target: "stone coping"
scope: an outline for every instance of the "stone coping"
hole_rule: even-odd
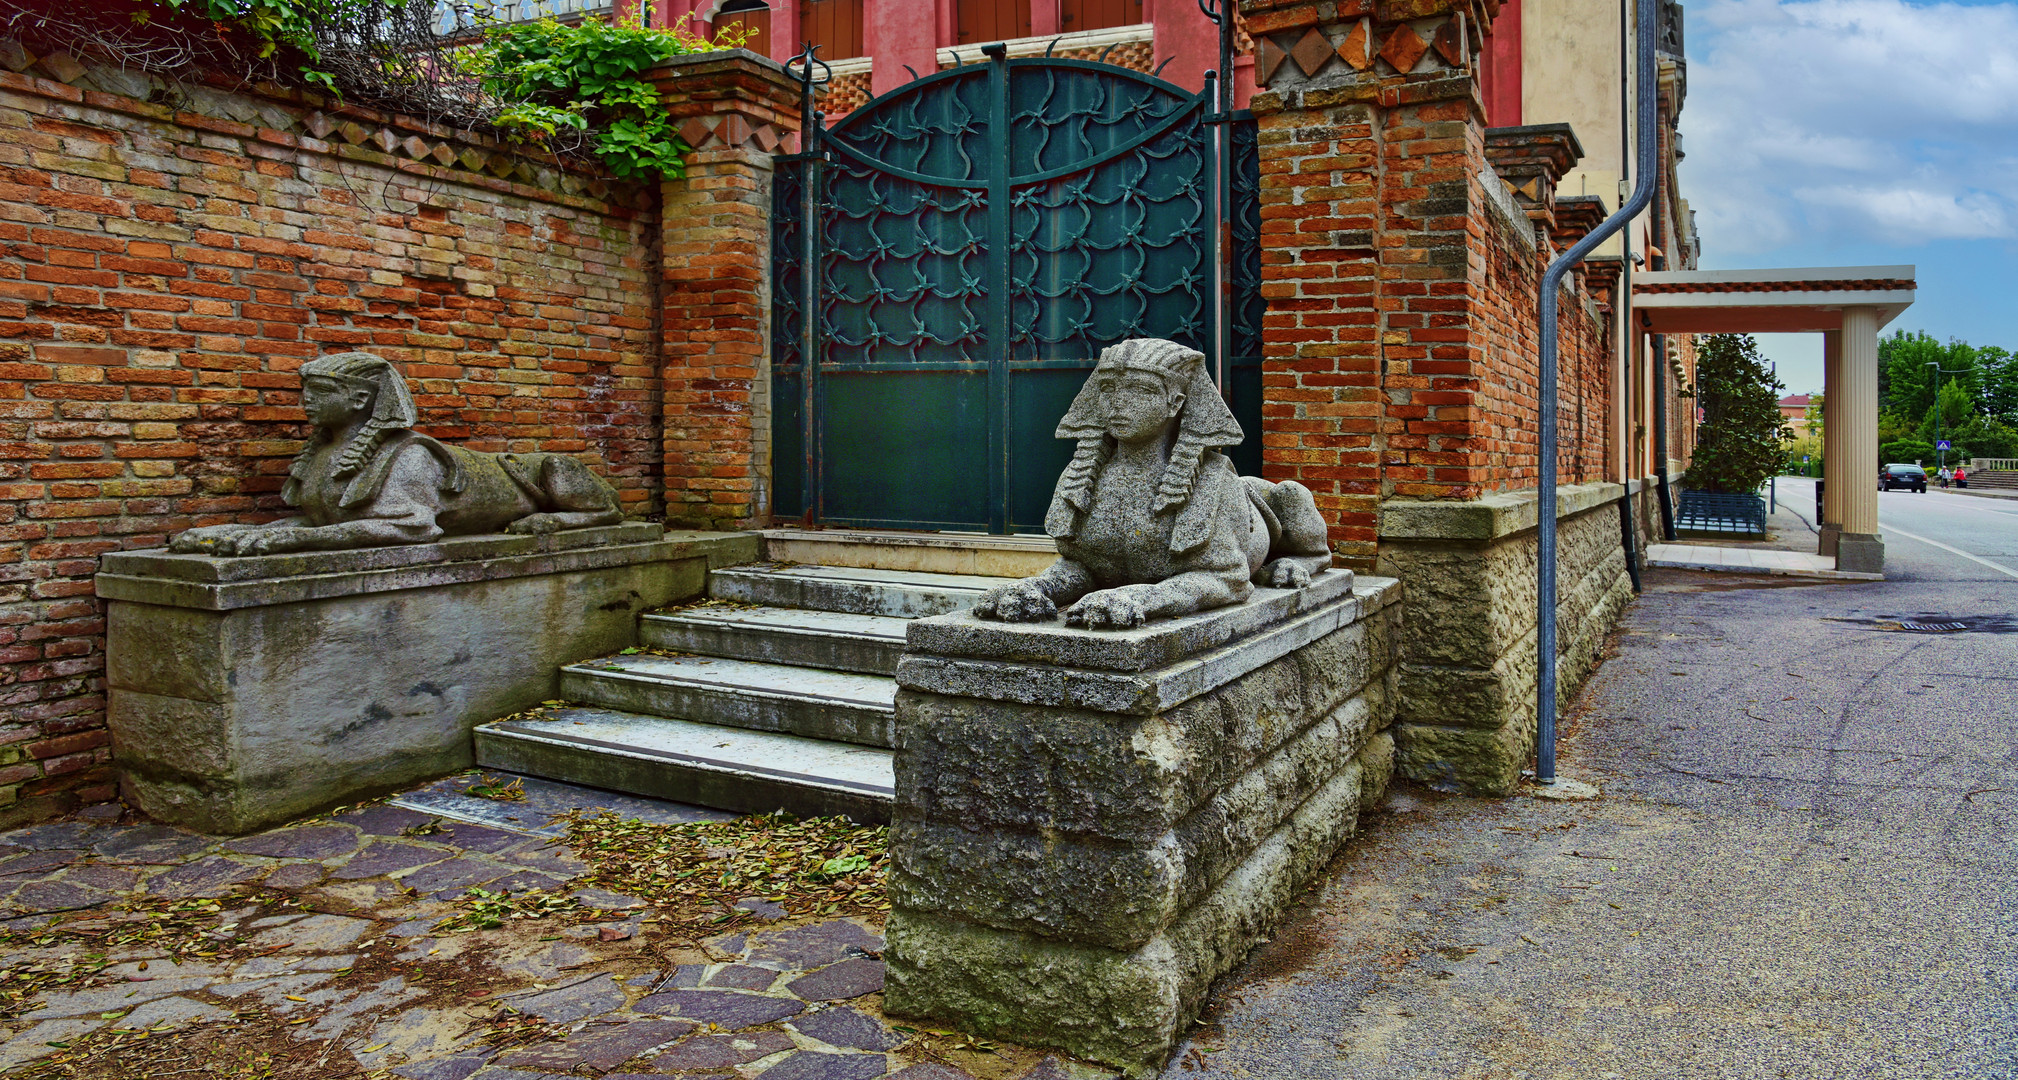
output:
[[[1495,494],[1468,501],[1385,501],[1380,506],[1379,533],[1380,540],[1455,540],[1492,542],[1538,527],[1537,492],[1527,491]],[[1612,481],[1557,487],[1557,519],[1568,519],[1619,500],[1627,494],[1626,486]]]
[[[1401,600],[1402,584],[1395,578],[1358,576],[1349,592],[1213,649],[1161,667],[1139,671],[1104,670],[1048,664],[940,656],[907,651],[895,675],[899,688],[927,693],[1134,715],[1152,715],[1171,709]],[[1237,609],[1221,609],[1221,618],[1240,619]],[[1093,635],[1106,632],[1074,630],[1070,633]]]
[[[1315,577],[1304,589],[1257,588],[1246,603],[1160,620],[1132,629],[1092,631],[1066,625],[1061,616],[1045,622],[1019,624],[979,619],[969,610],[911,621],[907,629],[907,651],[915,653],[1110,671],[1137,672],[1174,663],[1279,623],[1351,593],[1355,581],[1351,570],[1332,569]]]
[[[633,522],[543,535],[495,534],[449,538],[435,543],[245,557],[220,557],[153,550],[106,554],[95,580],[97,595],[105,599],[220,611],[533,575],[593,570],[644,562],[706,557],[711,568],[752,561],[758,557],[756,533],[668,532],[655,523]]]

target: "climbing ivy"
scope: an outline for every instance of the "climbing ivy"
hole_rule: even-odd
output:
[[[256,55],[265,60],[285,48],[297,49],[307,61],[301,68],[301,75],[310,83],[329,90],[336,89],[332,73],[322,70],[321,29],[340,20],[358,5],[351,0],[155,0],[173,11],[199,15],[222,28],[231,26],[249,35],[256,44]],[[403,9],[407,0],[379,0],[380,4]],[[144,9],[138,21],[147,21]]]
[[[642,25],[643,4],[628,18],[491,23],[475,37],[436,35],[431,0],[142,0],[135,21],[150,22],[145,5],[155,5],[158,15],[206,20],[220,37],[242,42],[252,54],[327,92],[400,107],[408,100],[421,107],[401,110],[479,123],[556,153],[592,153],[615,178],[682,177],[688,145],[679,137],[644,72],[674,57],[748,45],[757,32],[734,23],[707,40],[685,25],[663,28]]]
[[[589,18],[570,25],[550,19],[494,26],[467,58],[468,70],[477,75],[486,91],[511,103],[493,122],[537,142],[571,129],[586,134],[592,149],[614,176],[624,179],[683,176],[687,145],[673,128],[653,86],[641,78],[643,72],[673,57],[742,46],[753,35],[738,26],[727,28],[709,42],[685,27],[666,29]]]

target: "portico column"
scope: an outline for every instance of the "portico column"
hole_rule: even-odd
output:
[[[1853,307],[1844,309],[1840,345],[1842,384],[1837,423],[1842,431],[1841,533],[1837,550],[1838,570],[1882,572],[1885,551],[1878,531],[1876,473],[1878,453],[1877,428],[1878,398],[1878,311],[1870,307]]]
[[[1817,525],[1820,536],[1818,554],[1834,557],[1842,522],[1841,500],[1845,485],[1837,481],[1844,471],[1841,452],[1843,441],[1838,419],[1842,385],[1841,358],[1841,334],[1839,330],[1823,332],[1824,371],[1823,464],[1824,487],[1821,520]]]

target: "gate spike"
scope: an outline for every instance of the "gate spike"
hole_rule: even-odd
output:
[[[1161,71],[1177,58],[1174,54],[1156,66],[1152,73],[1153,76],[1160,77]]]
[[[919,74],[909,64],[904,65],[904,67],[911,75],[913,82],[920,78]]]
[[[1095,63],[1105,63],[1108,54],[1122,42],[1117,42],[1112,43],[1103,50],[1096,59]]]
[[[1059,37],[1054,37],[1048,44],[1044,54],[1045,59],[1053,56],[1053,53],[1062,36]]]

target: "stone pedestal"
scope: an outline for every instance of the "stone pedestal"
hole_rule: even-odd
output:
[[[1882,573],[1884,569],[1884,543],[1880,534],[1842,532],[1836,537],[1835,552],[1838,570],[1863,573]]]
[[[1011,625],[956,614],[915,621],[897,677],[898,748],[886,1007],[894,1015],[936,1017],[978,1033],[1057,1047],[1143,1075],[1157,1069],[1196,1014],[1210,984],[1272,930],[1298,892],[1356,828],[1359,810],[1382,796],[1392,770],[1391,689],[1401,615],[1399,582],[1332,570],[1298,591],[1260,589],[1249,603],[1121,631],[1090,632],[1052,623]]]
[[[636,523],[538,536],[479,535],[430,544],[241,558],[138,552],[105,555],[95,588],[108,604],[108,719],[125,799],[158,819],[210,832],[242,833],[473,765],[471,727],[555,697],[560,666],[633,644],[639,612],[701,593],[708,567],[757,558],[754,534],[665,534],[658,525]]]

